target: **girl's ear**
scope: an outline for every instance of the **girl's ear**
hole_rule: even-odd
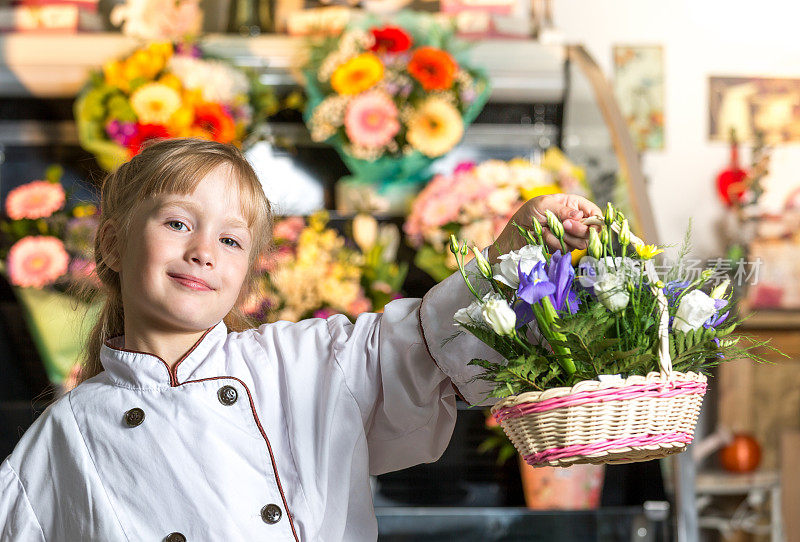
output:
[[[106,221],[98,232],[98,245],[100,252],[101,258],[104,264],[115,272],[119,273],[121,260],[119,246],[119,239],[116,233],[116,225],[110,220]]]

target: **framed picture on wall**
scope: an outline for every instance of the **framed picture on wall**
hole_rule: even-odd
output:
[[[735,129],[738,140],[744,142],[753,141],[757,131],[763,131],[766,145],[772,145],[800,141],[800,78],[777,78],[726,76],[710,76],[709,81],[709,140],[728,141],[731,128]]]
[[[659,45],[614,45],[613,50],[614,80],[614,90],[621,112],[627,123],[634,143],[638,150],[655,150],[664,148],[664,75],[663,48]]]

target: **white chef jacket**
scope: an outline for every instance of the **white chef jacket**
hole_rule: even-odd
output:
[[[486,400],[488,383],[473,378],[480,369],[466,364],[474,357],[498,358],[473,336],[463,333],[453,340],[453,314],[472,300],[458,272],[433,288],[423,299],[399,299],[387,305],[383,314],[363,314],[353,323],[342,315],[293,323],[280,322],[230,334],[222,321],[207,331],[171,372],[158,356],[122,349],[123,337],[114,338],[101,348],[102,373],[88,380],[47,408],[0,467],[0,541],[224,541],[245,540],[358,541],[378,538],[368,476],[437,460],[450,440],[456,416],[454,388],[472,405]],[[134,408],[144,417],[130,416]]]

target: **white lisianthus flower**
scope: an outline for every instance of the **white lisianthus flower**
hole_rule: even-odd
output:
[[[612,273],[613,274],[620,274],[627,278],[638,282],[642,271],[640,262],[627,257],[623,258],[619,256],[615,257],[606,256],[598,261],[598,274]]]
[[[458,310],[454,315],[455,325],[473,325],[481,323],[483,320],[482,312],[483,304],[477,301],[473,301],[469,306]]]
[[[684,332],[688,332],[700,328],[706,320],[715,314],[717,310],[715,300],[705,293],[699,290],[692,290],[681,298],[673,324],[673,329]]]
[[[630,297],[626,287],[626,278],[624,272],[616,273],[606,272],[599,276],[598,280],[594,283],[593,288],[594,293],[598,300],[609,310],[613,312],[617,312],[626,308],[629,302]]]
[[[484,303],[482,309],[482,315],[484,320],[496,334],[503,336],[511,335],[515,331],[516,318],[516,314],[504,299],[499,295],[495,294],[488,297]]]
[[[526,274],[529,273],[537,263],[546,261],[541,246],[535,245],[526,245],[517,251],[513,251],[503,255],[499,256],[500,263],[493,265],[493,278],[498,281],[512,288],[517,289],[519,282],[518,267]]]

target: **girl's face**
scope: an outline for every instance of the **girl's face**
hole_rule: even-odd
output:
[[[237,301],[248,269],[251,235],[241,211],[239,193],[235,183],[230,182],[228,165],[222,165],[211,172],[198,184],[194,192],[186,195],[174,194],[163,195],[145,202],[134,216],[130,234],[120,255],[120,278],[126,325],[178,332],[193,332],[210,328],[226,316]]]

